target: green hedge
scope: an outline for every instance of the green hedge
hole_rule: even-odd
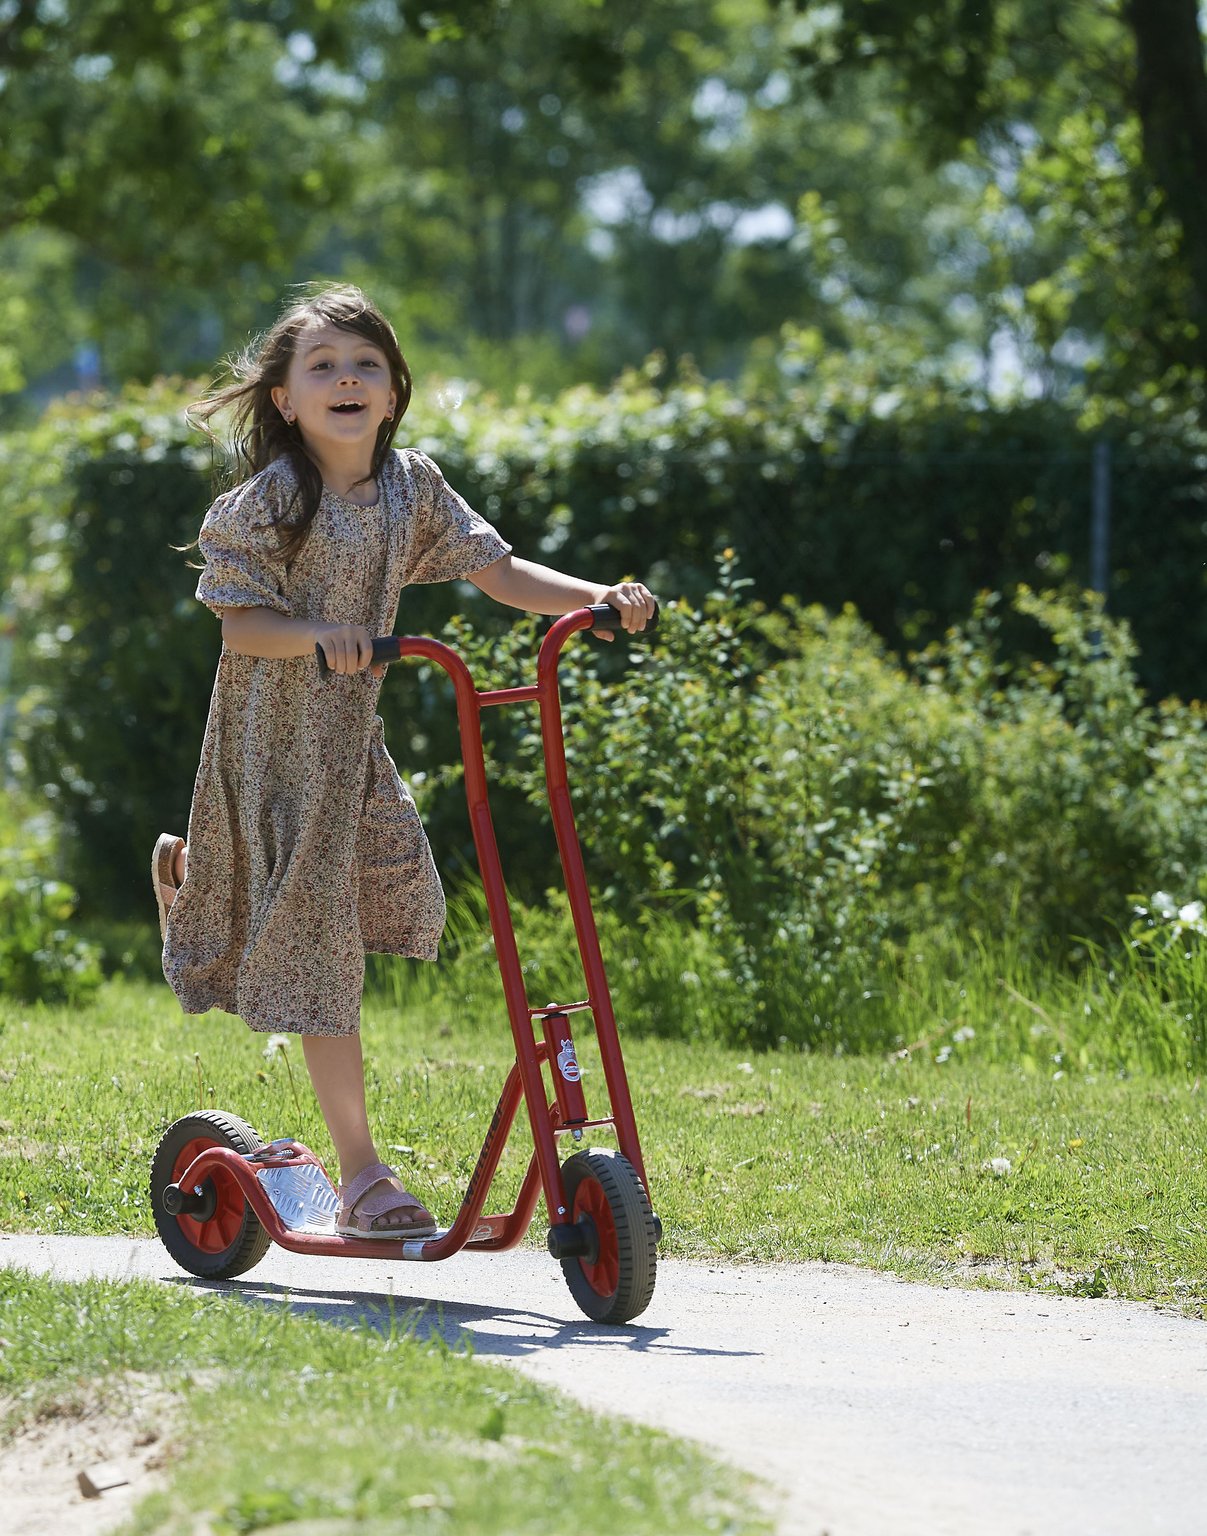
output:
[[[979,589],[1084,578],[1091,441],[1068,415],[1039,404],[993,413],[947,397],[887,398],[859,381],[844,387],[836,365],[775,391],[743,396],[727,383],[657,379],[655,365],[603,392],[575,389],[551,403],[524,402],[504,410],[470,392],[465,406],[445,415],[421,403],[408,423],[411,443],[437,456],[451,480],[529,556],[602,578],[641,571],[666,599],[682,593],[698,606],[714,582],[716,553],[732,542],[758,596],[773,604],[785,593],[836,612],[851,602],[885,644],[923,647],[969,613]],[[61,874],[78,886],[86,913],[106,917],[146,913],[146,858],[156,832],[185,824],[218,643],[216,622],[191,598],[196,576],[172,547],[192,540],[211,495],[209,455],[183,427],[184,390],[165,384],[113,400],[57,407],[31,432],[0,439],[0,564],[17,621],[16,681],[21,694],[18,755],[69,831]],[[1197,694],[1207,615],[1203,597],[1201,473],[1190,445],[1117,429],[1116,539],[1119,579],[1111,610],[1132,617],[1140,648],[1135,674],[1151,692]],[[384,695],[388,734],[403,771],[426,775],[425,810],[446,865],[470,850],[457,788],[443,770],[456,756],[451,703],[441,678],[399,667]],[[464,588],[415,588],[404,595],[400,627],[430,632],[459,610],[492,634],[504,632],[512,618]],[[549,861],[534,849],[520,788],[502,786],[499,824],[521,894],[539,894]],[[1007,657],[1036,648],[1036,626],[1007,604],[996,643]],[[1057,650],[1049,638],[1034,653],[1050,662]]]

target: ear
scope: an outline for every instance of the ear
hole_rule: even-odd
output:
[[[397,395],[395,391],[391,390],[389,397],[386,419],[389,420],[393,419],[397,404]]]
[[[270,392],[273,403],[287,422],[292,422],[295,413],[290,403],[287,389],[282,386],[275,386]]]

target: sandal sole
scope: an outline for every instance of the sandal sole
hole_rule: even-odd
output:
[[[183,840],[171,834],[161,834],[155,845],[151,865],[151,876],[158,910],[161,938],[165,940],[168,914],[178,889],[174,884],[173,871],[176,852]],[[172,891],[172,901],[166,899],[165,890]]]
[[[395,1241],[416,1238],[422,1238],[436,1235],[438,1227],[434,1224],[384,1230],[369,1231],[336,1225],[335,1231],[338,1236],[376,1241]]]

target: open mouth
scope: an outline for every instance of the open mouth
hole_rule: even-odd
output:
[[[350,401],[345,401],[333,405],[330,409],[336,413],[349,415],[361,413],[365,408],[363,402]]]

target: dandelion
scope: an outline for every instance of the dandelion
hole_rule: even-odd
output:
[[[288,1050],[289,1035],[277,1033],[269,1036],[263,1052],[264,1058],[270,1061],[279,1053],[285,1064],[299,1125],[301,1127],[303,1116]]]
[[[1207,924],[1204,920],[1204,902],[1198,899],[1179,908],[1177,916],[1176,934],[1180,937],[1188,933],[1207,938]]]
[[[962,1026],[953,1033],[952,1038],[953,1042],[962,1044],[975,1038],[975,1029],[970,1026]]]
[[[1012,1165],[1010,1159],[1003,1157],[995,1157],[986,1162],[983,1166],[995,1177],[1000,1178],[1007,1176],[1011,1171]]]
[[[940,1049],[935,1058],[936,1064],[942,1064],[948,1061],[952,1054],[952,1046],[946,1045]]]

